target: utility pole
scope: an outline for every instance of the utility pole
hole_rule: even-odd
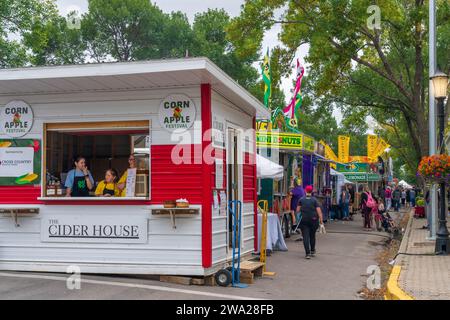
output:
[[[436,0],[429,0],[429,76],[430,78],[435,75],[437,65],[436,64]],[[436,108],[436,101],[434,95],[434,91],[431,79],[429,81],[429,155],[436,154],[437,145],[436,136],[436,116],[435,112]],[[436,184],[433,184],[430,189],[430,202],[428,206],[428,212],[427,216],[429,229],[429,239],[432,240],[436,239],[437,223],[436,225],[438,209],[437,199],[438,201]]]

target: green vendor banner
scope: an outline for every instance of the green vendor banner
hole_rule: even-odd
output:
[[[344,173],[346,179],[352,182],[363,182],[361,183],[368,182],[374,182],[381,181],[381,177],[379,174],[373,173]]]
[[[337,166],[337,171],[341,172],[342,173],[366,173],[369,171],[369,167],[367,163],[354,163],[342,164],[338,163]]]
[[[41,144],[40,140],[32,139],[0,139],[0,186],[39,185],[41,180]]]

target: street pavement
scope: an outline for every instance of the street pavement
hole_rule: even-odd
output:
[[[400,251],[409,255],[399,255],[396,262],[401,268],[400,276],[398,282],[399,286],[409,295],[418,300],[450,300],[450,256],[434,256],[435,246],[435,241],[427,240],[428,233],[427,229],[421,228],[428,223],[425,219],[420,219],[412,218],[411,224],[406,232],[404,239],[405,244]]]
[[[318,234],[317,256],[309,261],[304,258],[303,243],[294,241],[300,236],[294,235],[286,241],[289,252],[275,252],[268,258],[267,271],[276,272],[276,276],[260,278],[247,288],[241,289],[229,287],[186,286],[164,283],[154,280],[131,277],[113,276],[82,275],[81,289],[68,290],[66,284],[67,274],[61,274],[0,271],[0,299],[159,299],[206,300],[213,299],[347,299],[360,299],[358,292],[366,283],[368,266],[376,265],[375,259],[388,235],[383,232],[362,232],[362,221],[360,215],[356,215],[354,221],[333,221],[326,224],[328,234]]]

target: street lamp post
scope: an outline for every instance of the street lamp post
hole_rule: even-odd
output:
[[[431,78],[433,84],[435,97],[438,102],[439,134],[439,141],[440,155],[445,153],[444,139],[445,123],[445,100],[447,96],[448,84],[449,77],[444,73],[438,70]],[[447,214],[446,195],[446,186],[445,182],[440,182],[440,200],[439,223],[437,234],[435,252],[438,254],[447,254],[449,250],[449,246],[450,242],[449,237],[449,232],[447,228],[447,223],[446,218]]]

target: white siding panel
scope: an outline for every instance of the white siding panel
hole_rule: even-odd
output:
[[[131,249],[123,250],[104,248],[100,250],[91,248],[65,248],[61,250],[56,250],[50,247],[43,248],[25,247],[3,247],[1,250],[1,257],[2,261],[13,261],[42,262],[58,262],[81,263],[88,263],[147,264],[160,264],[171,265],[175,264],[196,265],[201,265],[201,251],[175,250],[155,250],[151,251],[145,250],[135,250]]]
[[[81,267],[89,265],[104,264],[120,265],[121,274],[126,272],[128,266],[132,269],[134,265],[142,265],[145,270],[158,270],[162,266],[188,266],[183,273],[182,268],[176,270],[176,274],[193,274],[191,268],[201,268],[202,262],[201,241],[201,217],[177,217],[175,221],[177,229],[173,229],[170,217],[155,217],[150,214],[150,206],[131,206],[127,207],[119,206],[66,206],[55,205],[51,206],[40,206],[40,214],[36,217],[19,217],[20,227],[16,227],[10,217],[0,217],[0,268],[12,269],[40,270],[40,265],[47,264],[46,271],[61,263],[79,263]],[[99,243],[77,243],[41,242],[41,219],[77,215],[104,217],[106,221],[111,221],[115,215],[143,216],[148,219],[148,242],[143,244]],[[213,246],[219,246],[223,235],[218,235]],[[98,272],[102,272],[102,268],[94,269]],[[222,256],[220,247],[217,252]],[[194,273],[199,275],[199,270]],[[171,272],[159,272],[169,274]]]
[[[254,214],[254,205],[252,202],[248,202],[243,204],[243,232],[242,230],[243,236],[242,235],[243,241],[243,251],[246,252],[253,252],[254,250]]]
[[[212,246],[213,250],[212,255],[212,261],[213,265],[222,261],[225,261],[227,257],[227,228],[228,230],[227,221],[227,216],[224,214],[218,215],[218,210],[213,209],[212,232],[213,232],[212,239]],[[216,214],[213,212],[216,211]]]
[[[197,123],[196,130],[193,126],[188,132],[189,143],[201,143],[201,99],[199,87],[188,87],[186,88],[117,92],[106,92],[59,95],[34,95],[0,96],[0,106],[14,100],[25,100],[33,109],[35,118],[33,128],[26,138],[42,138],[43,123],[48,122],[104,121],[141,120],[148,119],[151,123],[152,144],[157,145],[175,144],[177,140],[171,139],[171,135],[160,126],[158,115],[160,103],[166,97],[171,94],[184,94],[192,99],[197,109],[196,119]],[[7,138],[7,137],[0,134],[0,138]]]

